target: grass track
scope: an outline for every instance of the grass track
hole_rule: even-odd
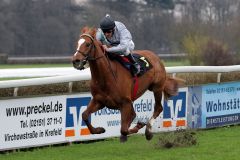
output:
[[[233,126],[231,127],[227,127],[209,130],[200,131],[196,132],[198,144],[195,146],[178,148],[174,148],[168,149],[156,147],[159,138],[162,134],[160,133],[155,135],[153,140],[149,141],[146,141],[144,136],[140,135],[135,135],[131,136],[127,142],[123,144],[119,142],[118,138],[114,138],[103,141],[96,142],[90,143],[86,143],[74,144],[70,146],[47,147],[39,149],[35,149],[32,151],[23,151],[4,154],[0,154],[0,159],[9,160],[78,160],[97,160],[101,159],[106,160],[163,160],[232,160],[240,160],[240,136],[240,126]]]
[[[24,68],[41,68],[56,67],[72,67],[72,64],[1,64],[0,67],[0,69],[9,69]]]

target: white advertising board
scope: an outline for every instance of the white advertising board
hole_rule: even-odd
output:
[[[105,138],[109,137],[120,136],[121,119],[120,112],[121,111],[105,108],[94,113],[88,118],[94,127],[101,127],[105,128],[106,132],[102,134],[98,134],[94,135],[90,134],[85,124],[82,119],[82,114],[92,97],[90,93],[82,93],[84,94],[79,94],[56,96],[12,99],[6,100],[0,100],[0,114],[1,118],[0,125],[0,150],[5,150],[17,148],[37,146],[41,146],[49,144],[53,144],[70,141],[80,141]],[[179,95],[167,102],[163,102],[164,111],[156,120],[153,127],[154,132],[173,130],[186,127],[186,106],[187,88],[180,90]],[[147,122],[152,115],[154,108],[155,100],[152,92],[146,92],[145,94],[136,100],[133,104],[133,106],[137,115],[132,124],[131,127],[135,126],[138,121]],[[138,132],[140,133],[144,133],[145,127]]]
[[[55,96],[51,97],[27,98],[20,99],[4,100],[0,100],[0,115],[1,119],[0,124],[1,129],[0,132],[0,150],[4,149],[21,147],[32,146],[51,143],[61,142],[65,140],[64,133],[65,123],[65,96]]]

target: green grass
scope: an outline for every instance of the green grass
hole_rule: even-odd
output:
[[[0,78],[0,81],[11,80],[15,80],[24,79],[28,79],[37,78],[39,77],[23,77],[25,78],[19,77],[16,77],[12,78]]]
[[[0,64],[0,69],[4,69],[17,68],[41,68],[56,67],[72,67],[72,64]]]
[[[0,155],[0,159],[9,160],[27,160],[31,159],[36,160],[49,160],[76,160],[82,159],[85,160],[97,160],[101,159],[108,160],[114,159],[115,160],[157,160],[212,160],[210,159],[219,160],[236,160],[240,159],[240,146],[239,148],[240,140],[239,136],[240,134],[240,126],[234,126],[232,127],[227,127],[209,130],[199,131],[198,130],[196,135],[198,144],[194,146],[188,147],[177,147],[169,149],[156,147],[157,146],[159,137],[163,135],[159,133],[154,136],[153,140],[149,141],[146,141],[144,136],[138,135],[131,136],[127,142],[123,144],[119,142],[118,138],[114,138],[103,141],[96,142],[90,143],[85,143],[73,144],[69,146],[47,147],[39,149],[35,149],[32,151],[22,151],[4,154]]]

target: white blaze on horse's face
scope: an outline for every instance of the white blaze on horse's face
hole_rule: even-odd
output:
[[[78,48],[79,50],[81,46],[85,41],[85,39],[81,38],[78,42]]]
[[[78,45],[77,50],[79,51],[81,46],[85,41],[86,40],[82,38],[78,41]],[[75,55],[75,57],[77,53],[76,51]]]

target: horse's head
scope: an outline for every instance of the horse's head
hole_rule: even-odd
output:
[[[85,64],[86,64],[89,59],[94,58],[94,53],[95,47],[94,43],[95,39],[96,29],[94,28],[84,27],[81,32],[81,34],[77,44],[77,48],[75,53],[72,58],[72,61],[74,68],[81,70],[84,69]]]

